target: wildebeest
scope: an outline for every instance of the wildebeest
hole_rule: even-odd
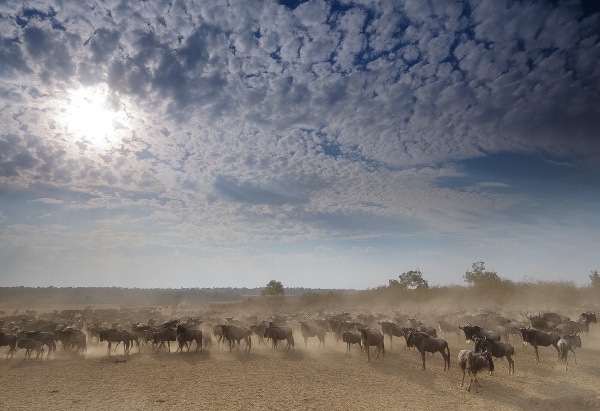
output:
[[[244,351],[250,353],[251,345],[251,332],[249,328],[244,327],[235,325],[227,324],[221,325],[223,336],[229,343],[230,352],[237,341],[238,349],[241,340],[245,340],[245,346]]]
[[[78,353],[82,355],[86,353],[87,347],[87,341],[86,334],[82,331],[72,327],[67,327],[63,329],[55,331],[55,339],[61,342],[63,349],[72,351]]]
[[[464,349],[459,352],[458,357],[459,365],[462,371],[462,376],[461,387],[463,386],[466,372],[472,377],[468,387],[469,393],[474,380],[475,383],[475,389],[478,393],[478,387],[481,387],[477,378],[477,373],[486,368],[492,373],[494,369],[494,364],[491,356],[489,352],[478,353],[471,350]]]
[[[170,352],[170,341],[177,341],[177,332],[176,328],[168,327],[161,327],[158,331],[154,332],[153,337],[153,344],[157,347],[155,352],[159,353],[162,347],[166,344],[168,348],[168,352]]]
[[[384,337],[383,333],[377,329],[364,326],[359,326],[357,330],[361,333],[362,339],[362,344],[366,349],[369,362],[370,360],[370,352],[369,347],[373,346],[377,348],[375,360],[378,358],[380,353],[382,354],[382,361],[385,356]]]
[[[487,339],[483,339],[475,337],[473,340],[475,344],[475,351],[480,353],[486,351],[493,357],[498,358],[506,357],[509,365],[508,373],[511,374],[511,370],[514,375],[514,361],[511,356],[515,354],[514,348],[511,344],[493,340]]]
[[[267,321],[263,321],[256,323],[250,325],[249,327],[253,334],[257,335],[258,339],[259,346],[261,345],[259,344],[267,345],[264,341],[265,336],[264,338],[265,330],[268,326],[266,322]]]
[[[342,335],[342,341],[347,344],[347,348],[346,355],[350,355],[350,350],[351,344],[358,344],[360,348],[361,352],[361,356],[362,354],[362,336],[360,333],[356,333],[349,331],[343,331],[341,335]]]
[[[40,341],[37,341],[29,339],[19,339],[17,343],[17,347],[26,349],[24,358],[31,358],[32,351],[36,350],[36,359],[39,359],[40,355],[41,355],[43,359],[43,354],[44,348],[43,350],[44,343]]]
[[[563,323],[557,325],[552,331],[560,335],[573,334],[584,332],[589,332],[589,326],[586,322],[578,321],[571,321]]]
[[[190,341],[190,345],[188,345],[188,352],[189,352],[192,341],[196,343],[196,353],[199,348],[202,352],[203,336],[202,331],[197,329],[193,329],[184,324],[178,324],[176,328],[176,338],[179,345],[180,355],[183,351],[183,346]]]
[[[444,371],[450,368],[450,356],[448,344],[446,340],[440,338],[432,337],[427,333],[419,331],[409,332],[409,334],[407,342],[409,346],[415,346],[420,352],[422,359],[422,370],[425,370],[425,353],[428,352],[433,353],[440,352],[444,360]]]
[[[451,323],[447,321],[442,318],[441,318],[437,320],[438,326],[440,331],[444,333],[444,338],[448,339],[447,338],[447,334],[450,333],[456,334],[458,339],[460,339],[460,331],[457,325]]]
[[[575,348],[581,348],[581,339],[579,335],[576,334],[566,335],[558,341],[559,357],[565,364],[566,371],[568,367],[568,363],[567,359],[569,351],[573,352],[574,360],[577,365],[575,350]]]
[[[539,346],[547,347],[551,345],[555,348],[560,356],[558,345],[557,345],[560,338],[558,334],[550,332],[550,333],[538,330],[534,328],[528,328],[530,327],[521,329],[521,333],[523,338],[523,341],[529,343],[533,346],[535,351],[536,361],[539,361],[538,345]]]
[[[381,321],[378,322],[381,327],[383,334],[389,336],[390,345],[390,349],[391,351],[392,343],[392,337],[395,336],[399,337],[403,337],[405,336],[403,330],[402,332],[402,327],[393,322]]]
[[[596,318],[595,312],[589,312],[589,311],[580,314],[580,321],[588,325],[593,322],[593,323],[597,323]]]
[[[295,342],[294,343],[293,333],[291,328],[286,328],[278,326],[274,324],[270,323],[264,330],[262,338],[267,338],[272,340],[272,348],[277,350],[278,341],[283,340],[287,340],[286,351],[289,351],[290,347],[294,350]]]
[[[12,334],[5,334],[4,332],[0,332],[0,347],[3,346],[8,346],[9,350],[7,354],[6,353],[6,358],[8,358],[9,353],[12,359],[14,354],[14,353],[17,347],[16,348],[18,338],[16,335]]]
[[[107,355],[111,355],[112,343],[114,342],[116,343],[115,348],[116,349],[120,343],[123,343],[124,354],[128,355],[131,347],[132,338],[129,332],[124,330],[119,330],[112,328],[108,329],[104,329],[99,331],[100,342],[104,341],[108,341]]]
[[[18,339],[29,339],[41,342],[48,347],[47,360],[50,356],[51,352],[56,352],[56,345],[54,339],[54,334],[50,332],[44,332],[35,330],[33,331],[22,331],[17,334]]]
[[[217,348],[220,349],[221,347],[221,343],[225,344],[224,343],[223,338],[224,340],[223,332],[221,324],[217,324],[212,326],[213,330],[213,336],[218,339],[217,340]]]
[[[486,330],[479,326],[467,325],[469,326],[459,326],[459,329],[463,330],[465,337],[467,341],[472,340],[475,338],[488,338],[495,341],[500,341],[501,337],[499,333],[492,331]]]
[[[300,322],[301,326],[301,333],[305,343],[305,349],[307,349],[307,341],[309,337],[317,337],[319,341],[319,347],[323,346],[324,349],[326,331],[323,327],[315,325],[308,324],[307,322]]]

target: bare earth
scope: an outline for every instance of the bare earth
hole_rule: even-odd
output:
[[[505,359],[497,359],[495,375],[479,374],[481,385],[479,393],[467,392],[468,376],[464,387],[460,387],[462,375],[457,363],[457,354],[461,348],[472,348],[472,344],[452,336],[448,337],[452,359],[450,371],[443,372],[443,359],[439,354],[426,356],[426,371],[420,371],[421,360],[419,353],[405,348],[403,339],[395,338],[391,349],[386,336],[386,358],[368,361],[355,345],[350,356],[345,355],[345,344],[335,342],[332,335],[328,334],[325,349],[318,347],[316,340],[310,339],[306,350],[300,334],[295,332],[296,344],[295,351],[286,352],[259,345],[255,336],[251,353],[218,349],[216,345],[201,353],[152,353],[148,348],[139,353],[135,347],[127,357],[119,350],[117,355],[106,356],[106,345],[90,344],[86,358],[72,357],[58,350],[55,357],[49,360],[23,360],[24,351],[20,350],[13,359],[0,358],[0,386],[3,392],[0,409],[7,410],[38,409],[50,410],[83,409],[161,410],[166,409],[261,410],[390,410],[407,409],[430,410],[458,409],[513,410],[565,410],[600,409],[600,325],[593,324],[590,333],[582,336],[582,348],[577,350],[577,365],[569,355],[569,370],[558,360],[554,347],[540,347],[540,363],[535,363],[533,347],[522,348],[520,341],[512,341],[516,349],[514,375],[507,375],[508,366]],[[0,354],[3,358],[8,347],[1,347]]]

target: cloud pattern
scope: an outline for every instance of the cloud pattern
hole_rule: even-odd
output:
[[[509,153],[552,161],[586,183],[598,176],[600,113],[600,13],[578,1],[553,2],[485,1],[472,2],[360,1],[305,1],[39,2],[3,1],[0,5],[0,167],[2,247],[8,255],[36,238],[42,250],[57,236],[83,252],[107,243],[135,253],[160,250],[169,254],[190,250],[182,265],[195,253],[237,245],[402,237],[416,234],[434,238],[490,237],[490,232],[479,230],[483,222],[498,231],[518,220],[543,221],[548,198],[518,186],[518,178],[501,175],[477,179],[465,165],[469,161]],[[120,127],[118,140],[101,149],[71,134],[57,121],[57,105],[72,88],[107,85],[110,106],[127,114],[127,124]],[[473,180],[459,188],[449,183],[470,176]],[[24,208],[7,199],[22,196]],[[32,212],[45,216],[36,222],[29,221]]]

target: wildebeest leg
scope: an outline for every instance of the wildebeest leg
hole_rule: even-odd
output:
[[[511,368],[514,375],[514,361],[511,356],[507,355],[506,357],[508,361],[509,365],[509,369],[508,373],[511,374]]]
[[[536,343],[534,346],[535,355],[536,357],[536,361],[539,362],[539,358],[538,347]]]
[[[422,368],[420,369],[424,370],[426,369],[425,366],[425,350],[423,350],[422,352],[421,350],[422,364]]]

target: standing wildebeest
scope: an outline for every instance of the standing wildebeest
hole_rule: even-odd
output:
[[[180,355],[183,351],[183,347],[186,343],[191,342],[188,346],[188,352],[189,352],[192,340],[197,344],[196,351],[197,352],[199,348],[201,352],[202,350],[203,338],[202,331],[197,329],[192,329],[184,324],[178,324],[176,328],[176,338],[179,345]]]
[[[306,322],[300,322],[301,326],[301,333],[303,337],[305,344],[305,349],[307,349],[307,341],[309,337],[318,337],[319,343],[319,347],[323,346],[324,347],[326,331],[322,326],[311,325]]]
[[[561,339],[559,335],[551,332],[549,333],[532,328],[525,328],[520,330],[523,338],[523,341],[529,343],[533,346],[535,351],[536,361],[539,361],[538,345],[539,346],[547,347],[551,345],[557,350],[560,356],[558,345],[558,341]]]
[[[494,331],[490,331],[486,330],[479,326],[467,325],[469,326],[459,326],[459,329],[463,330],[465,337],[467,341],[472,340],[475,338],[488,338],[495,341],[500,341],[501,339],[500,334]]]
[[[400,337],[404,337],[405,335],[402,329],[402,327],[398,326],[396,323],[384,321],[380,321],[378,322],[382,329],[383,334],[389,336],[390,345],[390,349],[391,351],[392,343],[392,337],[395,336]]]
[[[122,341],[123,344],[124,354],[128,355],[131,347],[132,338],[129,332],[124,330],[119,330],[112,328],[110,329],[104,329],[99,331],[99,336],[100,342],[104,341],[108,341],[107,355],[111,355],[112,343],[116,341],[115,350]]]
[[[22,331],[17,334],[17,338],[24,339],[31,339],[36,341],[40,341],[48,347],[47,359],[50,358],[51,351],[54,352],[56,351],[56,345],[54,339],[54,334],[50,332],[32,331]]]
[[[444,371],[450,368],[450,355],[447,341],[443,339],[432,337],[428,334],[420,331],[410,332],[408,338],[407,342],[409,346],[415,346],[420,352],[422,359],[422,370],[425,370],[425,352],[435,353],[436,352],[440,352],[444,360]]]
[[[31,358],[32,351],[36,350],[36,359],[39,359],[40,355],[41,355],[43,359],[43,350],[44,343],[40,341],[30,340],[32,339],[19,339],[17,343],[17,348],[26,348],[25,357],[23,358]]]
[[[581,339],[579,335],[572,334],[563,336],[563,338],[559,340],[558,345],[559,353],[559,357],[565,364],[566,369],[567,371],[568,363],[567,359],[568,355],[568,351],[574,352],[573,353],[575,364],[577,364],[575,350],[575,348],[581,348]]]
[[[74,353],[78,353],[82,355],[86,353],[87,347],[86,334],[82,331],[72,327],[67,327],[62,330],[55,331],[55,339],[61,342],[64,349],[73,351]]]
[[[343,331],[341,335],[342,335],[342,341],[346,343],[347,345],[347,350],[346,355],[350,355],[350,348],[351,344],[358,344],[360,348],[361,352],[361,356],[362,354],[362,335],[359,333],[354,333],[350,331]]]
[[[229,343],[230,352],[237,341],[238,349],[242,338],[245,342],[245,346],[244,351],[250,353],[251,345],[251,332],[249,328],[244,327],[235,325],[227,324],[221,325],[223,336]]]
[[[364,326],[359,326],[357,330],[361,333],[362,339],[362,345],[366,347],[368,361],[370,361],[370,354],[369,347],[374,346],[377,348],[375,360],[378,358],[380,353],[382,354],[382,361],[385,356],[384,337],[383,333],[377,329]]]
[[[439,328],[439,330],[444,333],[444,338],[447,339],[447,334],[450,333],[456,334],[458,339],[460,340],[460,330],[457,325],[455,325],[447,321],[442,318],[441,318],[437,321]]]
[[[287,340],[286,351],[289,351],[290,346],[294,350],[295,341],[294,343],[293,333],[291,328],[284,328],[276,325],[271,322],[265,329],[262,337],[267,338],[272,340],[272,348],[277,350],[278,341],[283,340]]]
[[[0,332],[0,347],[3,346],[8,346],[9,350],[6,356],[6,358],[8,358],[9,353],[12,359],[14,354],[14,353],[17,347],[16,348],[18,338],[16,335],[12,334],[5,334],[4,332]]]
[[[569,321],[558,325],[552,330],[560,335],[575,334],[583,332],[589,332],[589,326],[586,322],[578,321]]]
[[[509,365],[508,373],[511,374],[511,370],[514,375],[514,361],[511,356],[515,354],[514,347],[510,344],[499,341],[495,341],[488,338],[484,339],[479,338],[475,337],[473,340],[475,344],[475,351],[480,353],[486,351],[495,358],[499,358],[506,357]]]
[[[224,340],[223,332],[221,324],[217,324],[212,326],[213,330],[213,336],[217,338],[217,348],[220,349],[221,347],[222,342],[224,346],[224,343],[223,338]]]
[[[471,350],[464,349],[459,352],[458,357],[459,365],[462,371],[462,377],[461,388],[464,384],[464,380],[467,370],[471,378],[468,388],[469,393],[474,380],[475,382],[475,389],[478,393],[478,387],[481,387],[477,378],[477,373],[481,370],[488,368],[491,374],[494,369],[494,364],[491,356],[488,352],[478,353]]]

